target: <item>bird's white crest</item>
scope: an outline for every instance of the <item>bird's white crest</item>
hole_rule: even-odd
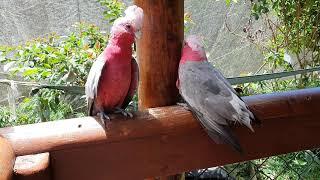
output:
[[[125,11],[125,18],[127,18],[132,21],[133,26],[135,30],[135,31],[139,31],[142,27],[143,22],[143,18],[144,16],[142,8],[139,7],[135,5],[131,5],[133,6],[129,6]]]
[[[203,43],[203,38],[199,36],[195,35],[190,35],[185,38],[185,40],[186,44],[194,51],[199,52],[202,57],[205,57],[206,55],[204,47],[202,41]]]
[[[121,17],[115,20],[113,25],[111,29],[111,33],[116,32],[119,25],[122,24],[131,24],[133,28],[135,33],[139,33],[140,29],[141,30],[143,22],[143,10],[139,7],[135,5],[131,6],[129,6],[125,11],[125,16],[123,17]]]
[[[123,17],[121,17],[117,18],[114,22],[112,27],[111,28],[111,34],[115,34],[116,32],[120,30],[120,24],[129,24],[127,23],[132,24],[130,23],[132,22],[127,19]]]

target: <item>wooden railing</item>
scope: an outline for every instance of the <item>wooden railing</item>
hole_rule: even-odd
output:
[[[72,119],[6,128],[0,129],[0,134],[10,142],[14,151],[17,156],[45,152],[50,152],[50,166],[45,166],[52,179],[62,180],[67,179],[142,179],[150,177],[164,176],[199,168],[203,168],[260,158],[312,148],[319,147],[320,125],[318,113],[320,105],[320,88],[314,88],[287,92],[245,97],[245,101],[253,112],[262,122],[260,126],[254,125],[255,134],[243,127],[233,127],[245,151],[245,155],[241,155],[226,145],[219,145],[210,140],[197,121],[193,117],[191,113],[178,106],[173,106],[148,109],[142,112],[138,112],[133,119],[124,119],[116,116],[107,129],[103,128],[95,118],[89,117]],[[2,152],[0,162],[4,162],[13,157],[8,150],[5,156]],[[12,172],[12,164],[8,163],[4,169],[7,173]]]

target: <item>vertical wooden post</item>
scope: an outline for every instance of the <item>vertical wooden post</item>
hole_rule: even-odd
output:
[[[141,7],[144,11],[144,21],[141,39],[137,43],[138,58],[140,70],[140,81],[138,93],[139,93],[139,107],[140,109],[170,105],[175,104],[178,96],[178,91],[175,85],[179,60],[181,55],[181,48],[183,39],[184,21],[184,0],[135,0],[135,4]]]
[[[0,179],[3,180],[7,180],[12,179],[13,169],[15,158],[15,154],[9,142],[5,139],[1,137],[0,138]]]
[[[181,52],[182,43],[184,36],[184,0],[134,0],[135,4],[141,7],[144,11],[144,21],[141,39],[137,42],[137,50],[140,72],[140,80],[138,93],[139,95],[139,109],[171,105],[177,102],[178,92],[176,87],[177,73]],[[166,177],[160,177],[160,179],[178,179],[179,175]]]

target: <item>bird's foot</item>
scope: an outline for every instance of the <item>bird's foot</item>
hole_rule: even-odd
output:
[[[124,109],[118,108],[117,106],[116,111],[113,112],[116,113],[121,113],[123,116],[132,118],[133,117],[132,113],[129,112]]]
[[[176,103],[177,105],[183,107],[183,109],[188,110],[186,111],[190,111],[190,108],[189,108],[187,103]]]
[[[100,114],[100,118],[101,122],[104,126],[106,128],[107,128],[107,124],[111,122],[111,121],[110,117],[104,112],[102,111],[98,114]]]

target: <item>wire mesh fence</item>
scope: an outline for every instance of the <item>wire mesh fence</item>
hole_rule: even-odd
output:
[[[197,170],[186,173],[186,179],[190,180],[197,179],[210,179],[233,180],[239,179],[242,180],[279,180],[312,179],[320,179],[320,149],[311,149],[313,150],[308,150],[290,153],[282,155],[269,157],[250,161],[232,164],[223,166]]]

